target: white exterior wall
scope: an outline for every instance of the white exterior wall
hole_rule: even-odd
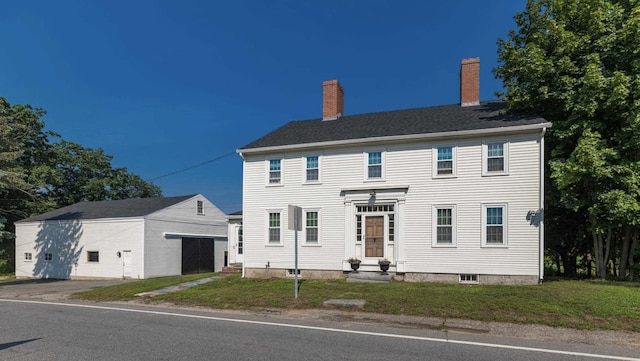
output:
[[[143,247],[144,221],[140,218],[130,219],[112,219],[69,221],[51,221],[20,223],[16,223],[16,277],[31,277],[64,279],[73,278],[123,278],[123,258],[117,255],[124,250],[132,250],[132,264],[131,273],[134,278],[144,278],[142,251]],[[99,251],[99,262],[88,262],[87,251]],[[24,255],[27,251],[32,253],[32,261],[26,261]],[[45,253],[51,253],[52,257],[50,261],[45,260]]]
[[[538,225],[531,222],[529,216],[540,211],[540,129],[526,134],[435,140],[401,144],[374,145],[337,149],[313,150],[264,155],[244,154],[243,205],[246,268],[293,268],[294,252],[294,232],[287,229],[287,204],[320,210],[320,246],[305,246],[302,241],[299,250],[299,268],[303,270],[349,270],[344,260],[351,256],[361,258],[355,246],[355,201],[367,202],[370,198],[368,189],[377,189],[376,203],[396,202],[396,241],[386,248],[399,272],[407,272],[539,276],[539,252],[540,238]],[[507,204],[507,247],[482,247],[482,205],[488,203]],[[457,245],[453,247],[432,247],[432,205],[455,205],[457,217]],[[493,141],[508,141],[508,175],[482,176],[482,143]],[[434,148],[440,145],[454,145],[456,150],[456,178],[433,178]],[[282,246],[267,245],[267,210],[282,211]],[[366,181],[366,155],[368,151],[383,151],[383,181]],[[305,184],[305,156],[320,155],[320,183]],[[282,185],[273,186],[267,185],[268,159],[282,159]]]
[[[215,265],[216,271],[220,271],[223,265],[224,255],[224,250],[219,251],[220,247],[227,248],[227,222],[225,214],[203,196],[199,195],[156,212],[145,217],[145,251],[144,255],[145,263],[145,274],[147,278],[174,275],[180,275],[182,271],[182,237],[207,238],[214,238],[216,242]],[[197,200],[203,201],[204,209],[204,214],[197,214]],[[217,246],[221,242],[225,243],[221,246]]]

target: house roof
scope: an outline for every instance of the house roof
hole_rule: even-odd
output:
[[[19,223],[36,221],[59,220],[73,220],[92,219],[142,217],[194,197],[195,195],[182,196],[162,198],[143,198],[92,202],[86,201],[81,202],[42,214],[16,222]]]
[[[239,149],[240,151],[260,148],[337,141],[344,141],[369,138],[440,133],[498,128],[547,123],[547,121],[534,113],[519,113],[509,114],[505,112],[507,105],[504,101],[483,102],[476,106],[461,106],[457,104],[372,113],[340,117],[336,120],[328,120],[316,119],[290,122],[253,142]]]

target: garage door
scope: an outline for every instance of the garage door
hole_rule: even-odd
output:
[[[182,274],[189,274],[213,272],[214,270],[214,240],[205,238],[182,238]]]

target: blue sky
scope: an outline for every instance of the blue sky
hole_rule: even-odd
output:
[[[0,64],[0,94],[11,102],[39,106],[49,111],[44,118],[48,129],[60,133],[64,138],[87,147],[101,148],[114,157],[112,165],[126,168],[148,180],[228,154],[289,121],[322,117],[322,80],[339,79],[345,91],[345,111],[346,115],[446,104],[459,103],[459,69],[462,58],[481,57],[481,100],[495,99],[494,92],[501,89],[501,82],[494,79],[491,70],[497,65],[496,40],[515,28],[513,16],[524,9],[525,0],[389,1],[368,0],[278,1],[111,0],[107,1],[28,0],[3,2],[0,14],[0,32],[3,36]],[[166,196],[202,193],[227,213],[242,209],[242,160],[237,154],[187,171],[155,180]]]

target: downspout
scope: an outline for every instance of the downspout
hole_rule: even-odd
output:
[[[543,127],[542,129],[540,141],[540,174],[539,197],[539,283],[542,283],[544,276],[544,247],[545,243],[544,222],[544,196],[545,192],[544,179],[544,153],[545,149],[544,144],[544,139],[546,132],[546,127]]]

